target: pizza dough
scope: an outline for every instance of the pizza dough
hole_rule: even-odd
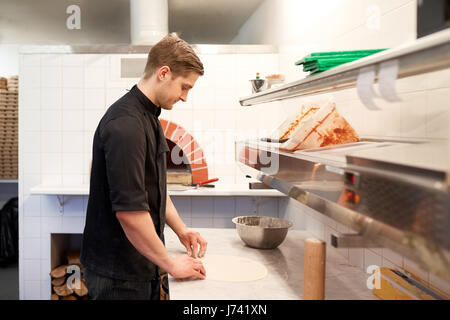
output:
[[[231,282],[243,282],[259,280],[267,276],[267,270],[265,266],[255,261],[245,258],[235,256],[217,255],[212,255],[208,254],[204,257],[199,259],[203,264],[206,271],[206,280],[213,280]]]

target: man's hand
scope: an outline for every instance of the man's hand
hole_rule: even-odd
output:
[[[174,278],[187,278],[193,276],[202,279],[206,279],[206,272],[204,267],[201,261],[192,258],[185,254],[183,254],[173,259],[173,263],[171,267],[167,272]]]
[[[198,257],[200,258],[204,256],[207,248],[207,243],[205,239],[197,232],[186,228],[178,234],[179,240],[186,248],[189,256],[196,258]]]

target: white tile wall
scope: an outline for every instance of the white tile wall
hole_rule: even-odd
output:
[[[41,297],[41,282],[39,281],[33,281],[27,280],[29,281],[24,281],[24,291],[20,290],[20,295],[21,299],[32,300],[39,300]]]
[[[24,279],[25,281],[34,280],[40,280],[41,272],[41,261],[39,260],[25,260],[23,264],[24,274]]]
[[[82,88],[72,88],[70,87],[66,88],[66,87],[62,89],[62,108],[66,110],[79,110],[83,109],[83,92],[84,92]]]
[[[24,217],[23,222],[23,234],[30,238],[39,238],[41,237],[40,218],[41,217]]]
[[[25,217],[38,216],[42,215],[41,214],[40,207],[41,209],[40,203],[41,205],[41,197],[36,195],[24,195],[24,200],[22,204],[23,206],[23,213]]]
[[[52,109],[45,109],[41,110],[41,128],[42,132],[53,131],[59,132],[62,128],[62,113],[60,110]]]
[[[26,234],[24,234],[23,245],[23,251],[22,256],[23,254],[23,259],[40,259],[40,250],[41,252],[40,243],[40,237],[30,238],[28,238]]]
[[[41,103],[42,109],[53,109],[51,110],[57,109],[61,109],[62,105],[62,91],[60,90],[56,90],[53,88],[42,87],[41,90]],[[26,87],[26,84],[24,84],[24,87]]]
[[[27,89],[26,93],[20,92],[19,94],[19,98],[20,104],[23,109],[29,110],[34,109],[32,110],[40,109],[41,92],[39,88],[32,88],[34,87]],[[20,85],[21,87],[22,85],[22,81]]]

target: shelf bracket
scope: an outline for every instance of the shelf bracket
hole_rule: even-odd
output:
[[[59,209],[60,213],[63,213],[63,209],[65,204],[68,202],[70,197],[68,196],[67,195],[65,200],[64,201],[64,196],[62,195],[57,195],[57,197],[59,205]]]

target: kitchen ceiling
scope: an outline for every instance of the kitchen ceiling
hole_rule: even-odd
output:
[[[172,32],[177,32],[182,38],[191,43],[202,44],[229,44],[237,34],[241,27],[264,0],[188,0],[168,0],[169,12],[169,30]]]

